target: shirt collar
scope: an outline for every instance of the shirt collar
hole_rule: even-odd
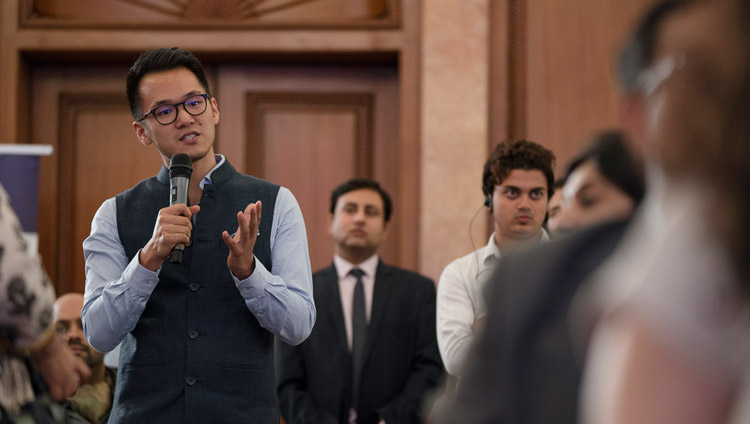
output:
[[[486,265],[499,261],[501,257],[501,253],[498,247],[495,242],[495,233],[493,232],[490,236],[489,240],[483,253],[482,259],[482,263]],[[550,238],[546,230],[542,227],[542,232],[540,238],[539,243],[549,242]]]
[[[355,266],[338,255],[334,255],[333,262],[338,276],[340,280],[347,276],[352,269],[357,268],[365,272],[365,275],[374,278],[379,260],[379,255],[376,253],[361,263]]]
[[[224,156],[220,154],[215,154],[214,156],[216,161],[216,165],[207,173],[199,183],[201,190],[204,188],[205,184],[212,184],[213,182],[211,177],[212,173],[222,165],[226,160]]]
[[[493,232],[490,236],[489,240],[484,250],[482,258],[482,263],[486,265],[494,261],[499,261],[501,257],[501,253],[495,242],[495,233]]]

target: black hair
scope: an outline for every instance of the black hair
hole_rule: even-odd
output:
[[[336,187],[331,194],[330,209],[330,213],[333,214],[339,197],[348,192],[360,189],[370,189],[376,191],[382,198],[384,210],[384,218],[385,222],[389,222],[392,211],[392,203],[389,195],[376,181],[365,178],[353,178]]]
[[[539,170],[544,174],[547,184],[547,194],[549,199],[553,190],[554,178],[553,170],[555,161],[555,156],[550,150],[537,143],[522,139],[517,140],[504,140],[497,145],[484,165],[482,181],[483,194],[487,196],[493,193],[495,186],[501,184],[512,170],[518,169],[529,170]]]
[[[644,174],[643,168],[639,161],[634,158],[627,147],[624,135],[618,131],[607,131],[595,135],[590,143],[590,147],[568,165],[566,176],[569,177],[574,170],[589,160],[593,160],[602,176],[629,196],[637,204],[641,201],[645,193]]]
[[[205,91],[210,96],[209,84],[205,75],[203,67],[199,60],[190,51],[176,47],[159,49],[143,52],[131,67],[128,73],[126,83],[126,92],[131,113],[135,120],[142,118],[142,100],[139,94],[139,86],[142,79],[148,74],[168,71],[179,68],[184,68],[192,72],[196,77]]]
[[[750,3],[745,0],[737,0],[741,34],[746,42],[740,44],[741,54],[744,59],[744,75],[726,117],[724,133],[716,147],[718,154],[715,162],[709,169],[712,178],[713,192],[718,200],[711,203],[711,210],[723,218],[711,220],[711,224],[718,232],[720,239],[725,245],[738,277],[737,282],[745,302],[750,302],[750,263],[747,259],[747,253],[750,249],[750,174],[750,169],[747,165],[747,159],[750,154],[750,124],[747,119],[750,113]]]
[[[566,175],[555,180],[550,197],[563,187],[566,181]]]
[[[661,0],[650,7],[642,17],[620,54],[618,66],[618,77],[620,85],[629,93],[636,93],[640,88],[638,77],[642,71],[648,68],[653,62],[659,30],[665,19],[682,8],[696,2],[696,0]]]

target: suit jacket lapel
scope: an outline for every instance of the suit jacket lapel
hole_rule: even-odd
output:
[[[324,270],[324,274],[320,281],[322,283],[322,299],[326,299],[326,313],[329,314],[341,348],[348,353],[348,346],[343,313],[341,305],[341,298],[338,283],[338,276],[335,267],[332,265]]]
[[[367,332],[367,336],[365,344],[365,357],[363,365],[366,367],[368,359],[375,343],[376,338],[379,327],[383,320],[387,304],[390,298],[389,293],[394,283],[391,278],[391,273],[390,268],[381,261],[379,261],[376,271],[371,310],[371,314]]]

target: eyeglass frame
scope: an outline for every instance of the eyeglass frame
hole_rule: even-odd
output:
[[[208,93],[204,93],[200,94],[192,95],[182,102],[174,104],[161,104],[149,111],[136,121],[141,122],[147,118],[149,114],[150,115],[154,116],[156,122],[162,125],[169,125],[175,122],[178,116],[179,112],[179,105],[182,105],[185,112],[192,116],[198,116],[203,114],[207,110],[209,101],[211,97]],[[165,106],[170,106],[174,107],[175,111],[174,117],[172,121],[166,123],[162,123],[156,116],[155,111],[160,108]],[[202,97],[205,101],[204,105],[205,105],[204,109],[200,112],[195,114],[187,110],[187,101],[195,97]]]
[[[644,96],[649,97],[660,87],[678,71],[684,68],[686,60],[685,54],[680,54],[664,57],[649,67],[641,71],[638,76],[636,82],[641,92]]]

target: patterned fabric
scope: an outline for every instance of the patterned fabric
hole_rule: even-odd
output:
[[[52,324],[52,308],[55,297],[54,289],[40,263],[36,252],[28,252],[26,243],[23,238],[19,221],[10,206],[8,196],[4,189],[0,186],[0,351],[21,350],[34,345]]]
[[[45,391],[45,385],[40,376],[35,373],[26,357],[22,356],[19,352],[38,344],[52,324],[52,309],[55,296],[54,290],[39,262],[37,252],[29,252],[27,244],[23,238],[20,224],[10,205],[8,195],[0,185],[0,423],[23,422],[51,423],[60,421],[62,412],[46,396],[38,394]]]
[[[42,377],[35,371],[27,357],[9,353],[0,353],[0,424],[19,424],[23,423],[50,424],[60,424],[65,422],[65,412],[61,406],[50,399],[46,393],[47,389]]]
[[[93,423],[106,423],[108,420],[113,401],[113,396],[116,374],[116,370],[108,368],[106,368],[104,379],[95,383],[82,385],[73,397],[69,398],[66,407],[66,423],[82,422]]]

